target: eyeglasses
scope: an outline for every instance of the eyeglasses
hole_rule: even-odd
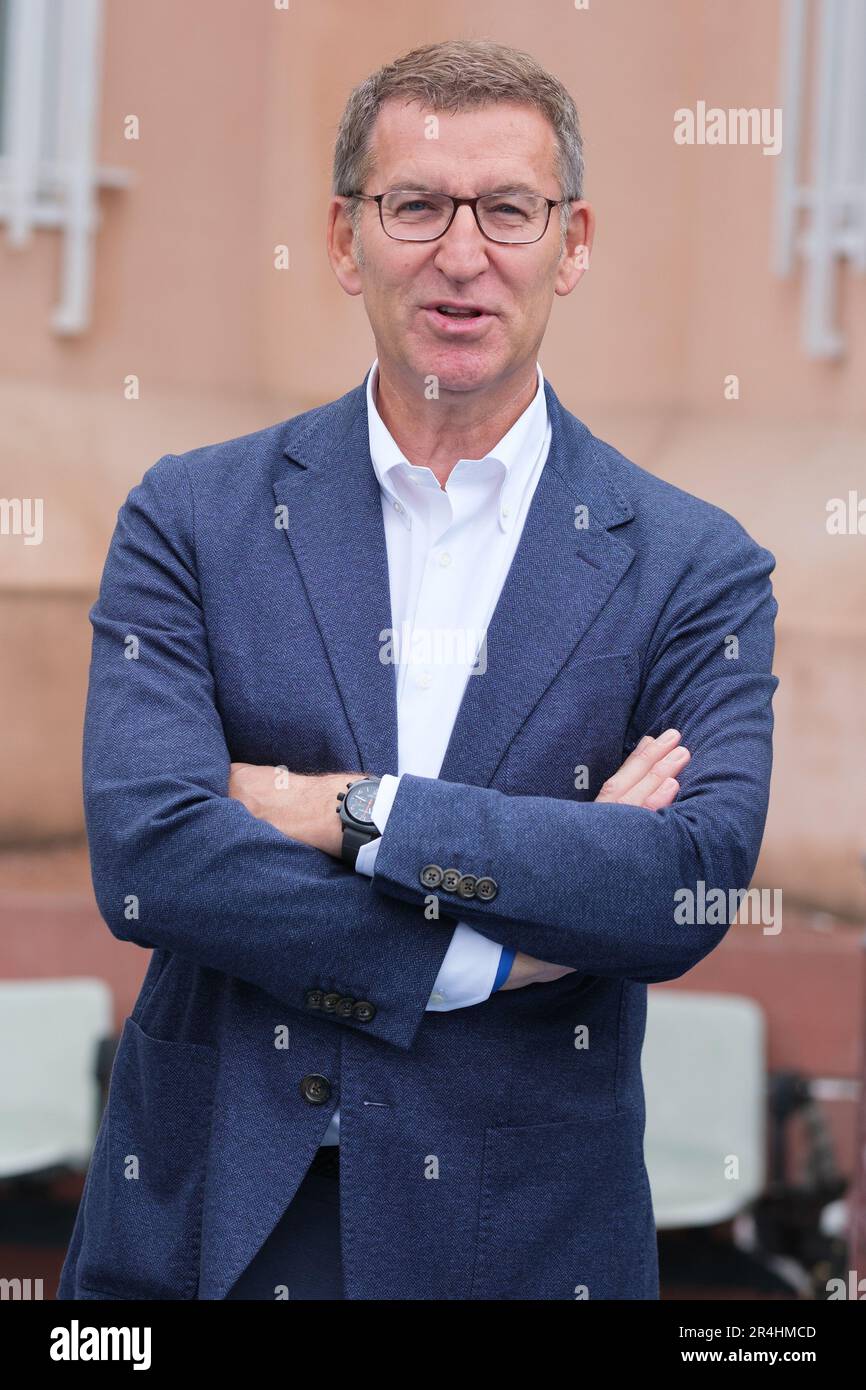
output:
[[[527,244],[538,240],[546,233],[551,209],[575,199],[552,200],[541,195],[513,192],[495,193],[468,198],[454,198],[449,195],[409,189],[396,189],[377,195],[347,193],[340,196],[368,200],[378,204],[381,225],[388,236],[401,241],[430,241],[440,238],[449,228],[458,208],[464,204],[471,207],[480,231],[490,241],[507,244]]]

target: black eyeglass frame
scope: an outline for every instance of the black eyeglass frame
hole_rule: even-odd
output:
[[[544,228],[538,236],[528,241],[504,241],[491,236],[482,229],[478,216],[477,205],[482,198],[507,196],[508,189],[499,194],[488,194],[467,198],[458,198],[442,193],[434,196],[450,198],[453,205],[451,215],[442,231],[434,237],[395,237],[385,228],[382,205],[384,197],[393,192],[425,192],[425,190],[393,189],[377,195],[366,195],[362,193],[344,193],[338,196],[346,198],[355,198],[377,202],[382,229],[390,239],[420,243],[440,239],[449,229],[460,206],[466,205],[471,207],[478,228],[484,238],[500,245],[531,245],[542,239],[548,228],[551,208],[579,200],[574,196],[554,201],[539,194],[533,196],[543,198],[547,205],[547,215]]]

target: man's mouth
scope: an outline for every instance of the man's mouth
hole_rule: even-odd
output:
[[[447,302],[435,303],[425,306],[429,311],[436,312],[443,317],[452,318],[477,318],[485,315],[488,311],[477,305]]]
[[[449,317],[480,317],[481,311],[477,309],[457,309],[450,306],[436,306],[438,312]]]
[[[423,312],[427,315],[428,330],[437,336],[440,341],[457,340],[464,338],[468,341],[476,341],[487,332],[497,315],[481,306],[461,303],[434,303],[424,306]]]

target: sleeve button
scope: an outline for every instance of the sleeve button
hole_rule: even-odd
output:
[[[471,874],[463,874],[457,885],[457,892],[462,898],[467,899],[474,897],[476,893],[477,885],[477,877]]]

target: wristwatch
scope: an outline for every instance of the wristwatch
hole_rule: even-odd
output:
[[[374,823],[372,817],[372,809],[381,781],[380,777],[366,777],[347,783],[348,790],[337,794],[337,812],[341,819],[343,831],[341,859],[354,870],[359,849],[364,845],[379,837],[381,833]]]

